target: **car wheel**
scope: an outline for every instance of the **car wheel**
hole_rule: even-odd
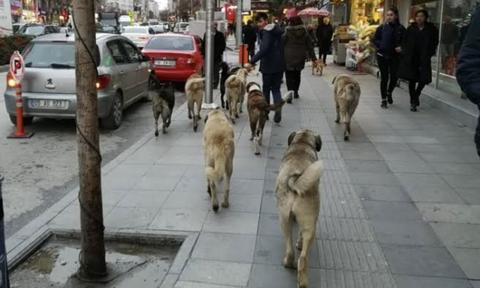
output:
[[[116,129],[120,127],[123,119],[123,106],[121,94],[117,92],[114,97],[111,109],[109,115],[101,120],[101,124],[103,128],[110,129]]]
[[[31,125],[33,121],[33,117],[23,117],[23,122],[24,126],[26,126]],[[10,115],[9,114],[10,120],[14,126],[15,124],[16,126],[16,118],[17,120],[16,116]]]

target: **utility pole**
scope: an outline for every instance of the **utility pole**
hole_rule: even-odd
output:
[[[214,49],[214,35],[215,31],[214,24],[214,6],[215,0],[206,0],[207,11],[206,12],[206,18],[205,49],[205,84],[205,101],[202,106],[203,109],[214,109],[218,106],[213,102],[213,85],[214,61],[213,57]]]
[[[79,162],[79,179],[80,189],[79,194],[81,233],[80,267],[77,275],[82,279],[94,279],[103,277],[107,274],[105,256],[104,232],[101,187],[101,158],[99,141],[96,81],[97,77],[96,62],[99,57],[96,45],[94,10],[94,0],[73,0],[73,20],[75,31],[75,49],[76,71],[77,103],[76,115],[78,156]]]
[[[235,35],[236,39],[236,48],[240,48],[240,46],[242,43],[242,24],[243,24],[242,20],[243,0],[237,0],[236,20],[236,31]]]

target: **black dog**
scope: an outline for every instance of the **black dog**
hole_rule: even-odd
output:
[[[155,136],[158,136],[158,119],[161,114],[163,123],[162,130],[163,134],[167,134],[166,128],[168,128],[171,122],[171,118],[173,110],[175,103],[175,96],[173,84],[170,82],[163,82],[158,79],[154,73],[151,73],[149,81],[149,93],[152,99],[152,108],[155,121]]]
[[[232,67],[230,70],[230,66],[226,62],[222,62],[221,67],[220,91],[221,93],[221,104],[222,108],[226,108],[227,110],[229,109],[228,104],[228,100],[226,103],[224,100],[224,96],[226,92],[226,90],[225,83],[228,77],[236,73],[241,67],[239,66]]]

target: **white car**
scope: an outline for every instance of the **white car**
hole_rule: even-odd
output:
[[[175,24],[174,32],[185,33],[189,32],[189,23],[187,22],[179,22]]]
[[[151,27],[147,26],[127,26],[123,28],[123,30],[122,35],[126,37],[136,44],[140,49],[142,49],[150,39],[155,33],[155,32]]]

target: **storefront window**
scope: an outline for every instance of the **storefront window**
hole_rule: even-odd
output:
[[[373,24],[377,24],[381,23],[384,10],[385,1],[381,0],[352,0],[350,20],[350,23]]]

